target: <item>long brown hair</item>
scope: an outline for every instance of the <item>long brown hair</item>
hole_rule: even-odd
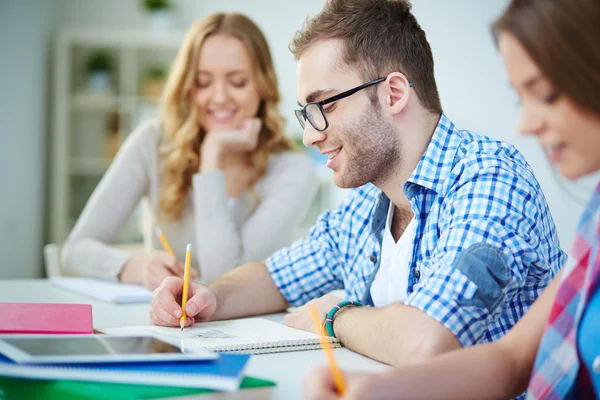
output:
[[[214,13],[196,22],[188,31],[171,69],[161,101],[160,110],[160,123],[169,142],[161,148],[162,165],[161,188],[157,212],[159,221],[170,222],[179,219],[191,186],[192,177],[198,170],[200,163],[200,148],[206,133],[199,125],[197,113],[192,100],[194,83],[200,50],[204,42],[209,36],[219,33],[224,33],[237,38],[244,44],[252,60],[253,70],[261,100],[257,117],[262,120],[262,128],[259,134],[257,150],[251,155],[251,161],[256,173],[249,186],[250,190],[266,173],[270,154],[294,149],[290,140],[283,135],[284,119],[278,109],[280,95],[271,55],[266,39],[257,25],[244,15],[233,13]]]
[[[375,79],[395,71],[404,73],[409,81],[414,82],[414,89],[421,103],[426,109],[435,114],[440,114],[442,109],[434,75],[434,63],[431,49],[424,32],[411,12],[411,4],[405,0],[328,0],[320,13],[307,21],[302,29],[297,32],[290,45],[290,49],[297,59],[315,42],[322,39],[341,39],[344,43],[342,62],[356,68],[366,81]]]
[[[497,42],[499,34],[506,32],[514,35],[544,74],[560,92],[564,93],[582,107],[600,115],[600,0],[513,0],[505,12],[494,24],[492,30]]]

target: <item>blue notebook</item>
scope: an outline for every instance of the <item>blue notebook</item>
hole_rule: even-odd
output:
[[[219,359],[213,360],[166,362],[153,362],[97,363],[91,364],[79,363],[73,364],[19,365],[0,354],[0,376],[42,379],[80,380],[90,381],[168,386],[199,388],[227,391],[234,391],[238,390],[244,374],[244,370],[249,359],[250,355],[222,354]]]

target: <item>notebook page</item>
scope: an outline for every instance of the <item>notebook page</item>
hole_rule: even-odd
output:
[[[178,341],[186,350],[193,349],[198,349],[218,351],[225,351],[249,349],[260,349],[266,347],[286,347],[297,346],[308,349],[319,345],[319,338],[317,334],[293,328],[262,318],[246,318],[234,320],[198,323],[191,327],[187,327],[182,331],[177,327],[141,326],[135,327],[102,329],[103,333],[114,334],[146,334],[150,333],[170,342]],[[337,343],[332,337],[332,342]]]
[[[131,303],[151,303],[153,293],[146,288],[140,285],[130,284],[90,278],[66,277],[53,277],[49,280],[56,286],[90,297],[103,301],[120,304]]]

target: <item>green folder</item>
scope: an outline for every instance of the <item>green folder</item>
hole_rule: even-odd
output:
[[[27,400],[34,399],[61,400],[65,399],[94,400],[100,399],[123,400],[151,399],[214,393],[214,390],[161,386],[127,384],[65,380],[46,380],[0,377],[0,400]],[[246,376],[241,383],[240,390],[275,386],[275,382]]]

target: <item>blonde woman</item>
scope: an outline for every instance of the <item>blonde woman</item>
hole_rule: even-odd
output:
[[[316,192],[317,181],[309,158],[293,148],[283,131],[283,119],[278,110],[280,95],[268,45],[260,29],[248,18],[240,14],[216,13],[199,20],[188,32],[173,65],[161,102],[159,119],[145,123],[135,129],[123,145],[114,161],[93,193],[63,248],[62,257],[66,271],[80,275],[141,283],[153,290],[168,276],[181,276],[186,242],[194,243],[194,265],[203,281],[211,281],[236,266],[250,261],[261,260],[292,241],[293,231],[306,212]],[[157,222],[170,241],[176,257],[165,253],[155,237],[153,245],[156,250],[152,255],[134,256],[110,245],[143,196],[148,197]]]

